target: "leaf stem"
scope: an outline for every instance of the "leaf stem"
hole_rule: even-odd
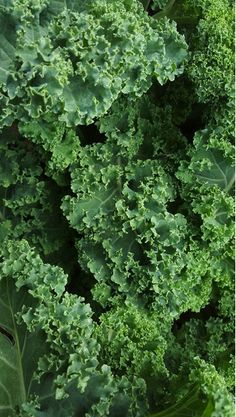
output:
[[[174,6],[175,0],[169,0],[169,1],[166,6],[163,10],[157,13],[153,16],[154,19],[158,19],[166,16],[168,17],[173,6]]]
[[[16,351],[18,365],[19,385],[20,385],[21,397],[22,403],[26,402],[27,399],[25,385],[23,369],[22,364],[20,345],[16,326],[14,313],[12,309],[9,292],[8,283],[7,281],[7,292],[8,300],[11,312],[13,328],[14,332],[14,336]]]
[[[146,2],[144,2],[144,8],[146,12],[150,4],[151,0],[146,0]]]
[[[120,194],[122,194],[122,187],[123,189],[122,184],[121,177],[118,177],[117,181],[118,187]],[[121,163],[121,159],[119,155],[117,161],[119,166],[121,167],[122,166]]]
[[[229,192],[233,186],[235,181],[235,172],[234,174],[227,185],[224,190],[225,192]]]
[[[173,12],[173,7],[175,3],[176,0],[170,0],[165,8],[161,11],[152,16],[155,19],[160,19],[166,16],[167,17],[176,21],[177,24],[187,25],[194,26],[196,25],[199,19],[198,15],[194,16],[182,15],[178,15],[174,13]]]
[[[192,404],[196,402],[198,400],[199,390],[198,388],[194,387],[193,387],[191,391],[176,404],[172,406],[171,406],[165,410],[149,415],[149,417],[175,417],[180,411],[186,409],[186,411],[190,405],[190,409],[192,405]]]

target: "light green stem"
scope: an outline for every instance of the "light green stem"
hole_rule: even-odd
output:
[[[19,383],[21,395],[21,399],[22,403],[26,402],[27,398],[25,386],[24,375],[22,363],[21,353],[20,344],[17,331],[14,313],[11,305],[11,301],[8,286],[7,289],[8,300],[11,312],[12,319],[13,329],[14,334],[13,334],[15,342],[16,351],[17,359],[17,363],[19,379]]]
[[[175,2],[175,0],[169,0],[169,1],[164,9],[160,12],[157,13],[152,17],[156,19],[162,18],[166,16],[168,17],[173,6]]]
[[[233,186],[235,182],[235,172],[234,174],[227,185],[224,190],[225,192],[229,192]]]

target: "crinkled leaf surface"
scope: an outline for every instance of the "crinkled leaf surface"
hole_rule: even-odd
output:
[[[70,126],[89,123],[106,112],[121,93],[138,97],[148,90],[154,77],[162,84],[183,72],[182,62],[187,56],[185,39],[177,32],[175,24],[165,20],[158,22],[149,18],[139,3],[134,0],[113,2],[109,0],[100,0],[84,2],[43,1],[36,4],[26,0],[22,3],[4,4],[0,13],[0,18],[4,23],[4,29],[0,39],[0,46],[2,62],[0,82],[4,89],[2,121],[7,124],[10,118],[17,118],[23,122],[46,117],[51,113]]]

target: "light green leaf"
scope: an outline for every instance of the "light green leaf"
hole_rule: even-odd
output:
[[[235,172],[234,168],[231,164],[230,160],[225,158],[220,151],[213,149],[203,150],[205,149],[200,149],[194,156],[194,160],[206,160],[207,166],[203,167],[203,168],[196,171],[196,175],[199,180],[203,183],[210,187],[217,185],[222,189],[227,192],[229,192],[233,186],[235,179]]]
[[[13,281],[5,278],[0,283],[0,373],[1,377],[0,384],[0,405],[1,417],[9,417],[14,415],[14,408],[27,401],[34,378],[34,372],[37,367],[38,358],[44,353],[44,346],[42,334],[38,332],[29,334],[24,324],[18,324],[16,314],[21,310],[22,306],[32,301],[32,297],[23,290],[16,291]]]

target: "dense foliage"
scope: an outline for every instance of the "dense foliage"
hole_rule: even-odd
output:
[[[234,55],[233,0],[0,0],[0,267],[0,417],[233,417],[234,361],[234,246],[234,84],[233,61]]]

